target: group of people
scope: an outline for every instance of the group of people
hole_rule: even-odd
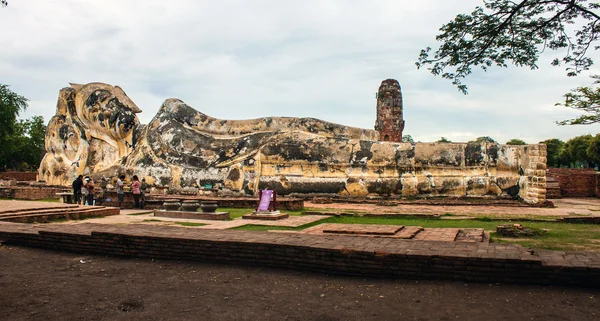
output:
[[[107,179],[104,177],[101,178],[100,187],[100,198],[96,198],[97,189],[92,179],[88,176],[80,175],[72,182],[74,203],[85,205],[99,205],[107,200],[106,195],[108,183]],[[145,201],[145,195],[148,191],[149,187],[144,178],[140,183],[139,177],[135,174],[132,178],[131,189],[134,201],[135,208],[143,208]],[[118,207],[121,207],[124,201],[125,191],[125,174],[118,177],[116,185]]]

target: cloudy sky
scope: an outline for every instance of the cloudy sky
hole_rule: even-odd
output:
[[[554,137],[565,139],[578,135],[600,133],[600,125],[560,127],[555,121],[579,116],[578,112],[554,105],[570,88],[591,83],[587,75],[571,78],[566,77],[563,68],[548,66],[552,56],[547,56],[536,71],[514,67],[475,73],[466,81],[470,94],[465,96],[448,82],[414,66],[421,48],[436,46],[435,37],[441,25],[453,19],[456,14],[471,12],[482,0],[423,0],[419,1],[379,0],[287,0],[191,1],[117,0],[9,0],[9,6],[0,10],[0,82],[11,86],[12,90],[30,99],[30,106],[23,118],[41,114],[47,120],[54,115],[58,91],[70,83],[102,82],[121,86],[143,111],[139,116],[143,123],[149,122],[165,99],[175,97],[204,113],[221,119],[241,119],[273,116],[312,117],[356,127],[373,128],[376,109],[375,94],[382,79],[393,78],[400,82],[404,100],[405,132],[418,141],[434,141],[443,136],[453,141],[468,141],[480,136],[490,136],[503,143],[512,138],[521,138],[530,143]],[[600,73],[600,67],[590,72]]]

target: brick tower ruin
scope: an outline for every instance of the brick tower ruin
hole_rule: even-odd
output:
[[[402,142],[402,133],[404,128],[403,111],[403,103],[401,91],[401,88],[398,81],[394,79],[385,79],[381,84],[377,93],[377,113],[375,125],[375,129],[380,133],[380,141]]]

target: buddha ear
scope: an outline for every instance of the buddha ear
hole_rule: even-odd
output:
[[[81,89],[84,85],[80,84],[70,83],[71,87],[74,89],[76,90],[74,91],[80,91]]]
[[[141,113],[142,111],[138,107],[127,95],[122,88],[118,86],[114,86],[114,92],[117,97],[121,103],[122,103],[128,107],[135,113]]]

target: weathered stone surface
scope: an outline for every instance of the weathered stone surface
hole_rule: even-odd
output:
[[[184,187],[212,185],[220,187],[220,193],[227,195],[255,195],[259,189],[270,188],[282,195],[294,193],[312,193],[353,196],[381,195],[482,196],[486,195],[520,197],[530,203],[544,202],[545,196],[545,170],[537,169],[545,166],[545,145],[506,146],[493,143],[405,143],[381,141],[377,131],[344,126],[310,118],[269,117],[251,120],[220,120],[201,113],[177,99],[167,99],[149,125],[140,125],[134,114],[140,111],[119,87],[95,83],[61,90],[56,116],[51,120],[46,143],[48,153],[40,166],[40,177],[54,184],[69,184],[77,174],[114,176],[120,173],[145,177],[156,185],[179,189]]]
[[[50,184],[59,185],[68,185],[77,175],[98,172],[117,164],[133,151],[134,139],[133,130],[139,127],[139,120],[135,114],[142,111],[129,98],[120,87],[99,83],[91,83],[86,85],[71,84],[71,87],[64,88],[60,91],[55,115],[49,122],[45,140],[46,154],[40,165],[39,178]]]

